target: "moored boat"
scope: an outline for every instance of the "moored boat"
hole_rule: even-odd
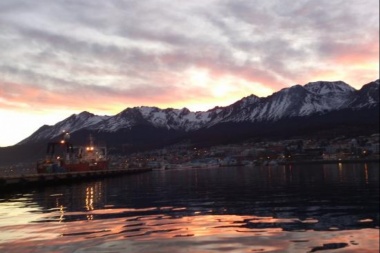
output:
[[[92,136],[87,146],[73,146],[71,142],[69,141],[70,137],[69,133],[64,133],[61,140],[57,142],[49,142],[47,148],[47,154],[45,159],[37,162],[37,173],[51,173],[74,172],[102,170],[107,170],[109,165],[109,161],[107,157],[107,147],[94,145]]]

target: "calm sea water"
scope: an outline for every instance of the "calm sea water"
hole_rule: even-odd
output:
[[[77,184],[33,190],[24,190],[20,193],[0,193],[0,252],[20,252],[24,253],[41,252],[147,252],[312,252],[379,252],[379,164],[307,165],[287,167],[239,167],[154,171],[146,173]]]

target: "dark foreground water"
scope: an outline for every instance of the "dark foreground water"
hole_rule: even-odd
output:
[[[288,167],[246,167],[155,171],[142,174],[66,186],[51,187],[37,190],[25,190],[21,193],[8,194],[0,193],[0,252],[20,252],[24,253],[39,252],[92,252],[141,252],[145,253],[158,252],[310,252],[379,252],[379,164],[335,165],[307,165]]]

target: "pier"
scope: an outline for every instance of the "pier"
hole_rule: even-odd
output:
[[[114,169],[106,170],[88,171],[76,172],[54,173],[25,174],[8,176],[0,176],[0,190],[15,189],[19,188],[32,187],[42,187],[51,185],[66,184],[76,182],[83,182],[88,180],[101,179],[109,177],[132,174],[136,174],[151,171],[151,169],[141,168],[131,168],[127,169]]]

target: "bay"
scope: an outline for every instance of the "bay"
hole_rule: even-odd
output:
[[[363,164],[343,164],[260,167],[225,167],[156,171],[83,183],[35,189],[24,189],[11,193],[0,193],[0,252],[197,252],[379,252],[379,163]]]

